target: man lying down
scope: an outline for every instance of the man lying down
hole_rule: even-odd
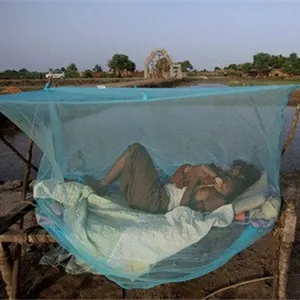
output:
[[[108,190],[110,184],[120,176],[120,190],[124,195],[130,207],[154,214],[163,214],[179,206],[186,206],[196,211],[205,212],[213,211],[222,206],[231,203],[233,199],[239,195],[259,179],[262,173],[254,165],[238,160],[234,161],[230,171],[226,171],[212,164],[208,165],[192,165],[186,164],[179,167],[169,179],[167,184],[161,183],[159,176],[150,156],[144,147],[140,144],[136,143],[128,147],[126,151],[120,156],[105,177],[98,181],[88,176],[84,178],[86,182],[99,196],[103,196]]]
[[[159,262],[198,242],[209,233],[212,227],[227,227],[233,222],[234,212],[231,203],[234,198],[260,179],[261,173],[256,167],[243,161],[234,161],[230,170],[226,171],[214,165],[191,165],[185,164],[178,168],[165,185],[161,182],[152,160],[144,147],[139,144],[133,144],[120,156],[107,174],[99,181],[87,176],[85,178],[86,184],[92,188],[95,193],[90,193],[90,188],[86,189],[80,188],[81,184],[68,182],[70,200],[74,205],[68,211],[68,225],[73,231],[73,236],[77,237],[76,247],[83,247],[83,252],[88,253],[126,277],[129,273],[131,279],[144,275]],[[108,192],[109,185],[120,176],[120,190],[130,206],[141,211],[127,210],[121,211],[116,204],[103,196]],[[57,199],[56,195],[60,195],[58,186],[53,190],[47,188],[47,183],[40,182],[40,189],[36,186],[36,197],[46,199],[51,198],[55,199],[63,204],[63,198],[61,193],[61,200]],[[75,259],[76,263],[71,269],[89,270],[89,266],[82,261]],[[78,197],[75,196],[78,185]],[[94,266],[101,274],[101,269]],[[195,212],[212,212],[205,214]],[[150,213],[145,215],[142,211]],[[92,209],[88,209],[91,203]]]

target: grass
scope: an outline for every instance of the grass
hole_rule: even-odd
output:
[[[282,80],[266,79],[255,80],[251,80],[245,79],[247,80],[242,80],[230,81],[226,83],[229,86],[233,86],[231,87],[237,86],[241,86],[245,85],[246,86],[265,85],[294,85],[299,84],[300,86],[300,79],[294,78],[296,79],[286,79]]]

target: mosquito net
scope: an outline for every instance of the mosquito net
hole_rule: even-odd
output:
[[[149,288],[163,283],[183,281],[203,275],[216,269],[272,229],[280,208],[279,170],[280,166],[280,137],[284,121],[283,113],[290,93],[296,86],[269,86],[263,87],[222,88],[206,87],[167,89],[114,88],[103,89],[75,87],[69,88],[55,88],[0,97],[0,110],[26,133],[44,151],[33,196],[37,199],[36,215],[40,224],[66,249],[73,255],[67,266],[67,271],[74,274],[86,271],[103,274],[125,288]]]

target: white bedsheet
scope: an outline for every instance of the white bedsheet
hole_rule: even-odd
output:
[[[75,246],[83,255],[80,259],[84,259],[84,253],[91,255],[104,262],[110,267],[116,269],[121,273],[129,273],[134,278],[146,273],[153,265],[166,258],[201,240],[214,227],[227,227],[232,223],[234,216],[232,205],[225,205],[211,213],[204,215],[187,207],[178,207],[164,215],[158,215],[146,214],[139,211],[124,207],[107,198],[97,196],[90,188],[81,184],[70,182],[62,184],[54,180],[48,180],[37,183],[34,188],[34,197],[47,201],[51,198],[64,204],[63,215],[64,221],[77,239]],[[64,197],[67,197],[67,201],[63,201]],[[56,210],[56,215],[60,213]]]

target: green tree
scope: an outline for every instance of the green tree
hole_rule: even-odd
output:
[[[18,71],[19,76],[17,77],[24,79],[32,79],[32,73],[27,70],[26,68],[23,68]]]
[[[184,60],[186,61],[181,62],[181,67],[183,72],[188,72],[193,70],[194,69],[192,65],[189,60]]]
[[[245,62],[242,66],[242,71],[246,73],[250,72],[252,68],[252,64],[248,62],[246,64]]]
[[[299,75],[300,73],[300,59],[299,59],[297,54],[295,53],[291,53],[288,58],[285,59],[285,62],[283,66],[283,70],[288,73],[290,74]]]
[[[101,65],[96,64],[94,68],[93,67],[93,71],[98,73],[103,72]]]
[[[214,69],[215,73],[216,71],[220,71],[222,69],[219,67],[215,67]]]
[[[253,57],[253,67],[258,71],[263,71],[269,69],[270,65],[271,54],[261,52],[256,54]]]
[[[77,68],[76,64],[72,63],[71,64],[67,66],[66,70],[69,71],[74,72],[78,72],[78,68]]]
[[[74,63],[71,63],[71,64],[67,66],[65,73],[65,76],[69,78],[75,78],[79,77],[79,75],[77,67]]]
[[[280,65],[280,61],[279,56],[275,55],[272,55],[269,60],[269,67],[271,67],[273,69],[278,69],[282,67],[282,65]]]
[[[64,68],[63,66],[60,70],[63,72],[67,71],[66,70],[65,66]]]
[[[124,54],[114,54],[111,59],[108,63],[109,68],[115,72],[117,75],[121,71],[127,70],[128,71],[134,71],[136,67],[136,66],[134,62],[130,60],[128,56]]]
[[[280,54],[278,57],[278,68],[283,68],[283,67],[285,63],[287,58]]]
[[[232,70],[236,71],[238,68],[237,64],[230,64],[227,68],[228,70]]]
[[[93,72],[90,70],[85,70],[83,74],[83,77],[86,78],[93,78]]]

